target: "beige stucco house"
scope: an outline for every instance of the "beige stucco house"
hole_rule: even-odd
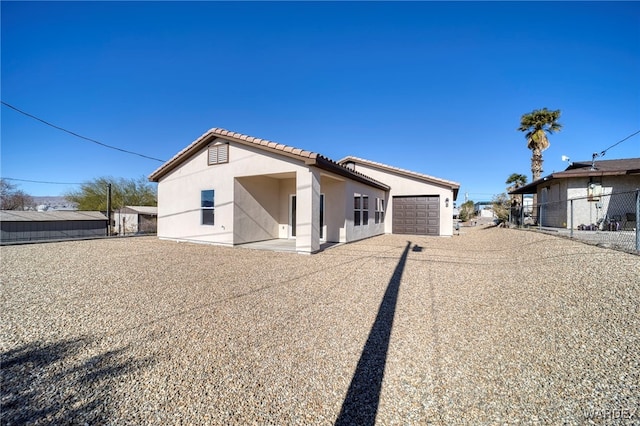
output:
[[[158,183],[158,237],[165,239],[219,244],[233,246],[253,242],[277,239],[293,239],[298,253],[313,253],[319,251],[323,243],[345,243],[385,233],[398,233],[452,236],[452,210],[459,187],[458,183],[352,157],[336,162],[320,154],[214,127],[204,134],[151,174],[149,180]]]

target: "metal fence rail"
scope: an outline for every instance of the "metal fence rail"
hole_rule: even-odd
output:
[[[589,197],[579,197],[566,200],[549,201],[536,204],[532,206],[512,208],[510,214],[510,223],[518,227],[528,227],[544,232],[555,233],[588,242],[626,251],[640,253],[640,230],[638,226],[640,219],[640,190],[612,193]]]

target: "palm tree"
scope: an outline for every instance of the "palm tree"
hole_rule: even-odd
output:
[[[511,221],[517,225],[521,225],[522,213],[522,195],[519,201],[518,195],[511,195],[510,198],[510,214],[509,214]],[[527,183],[527,178],[524,174],[512,173],[505,182],[505,184],[510,185],[506,188],[508,193],[519,188],[523,186]]]
[[[562,125],[557,121],[561,114],[560,110],[551,111],[546,108],[535,110],[530,113],[522,115],[521,120],[521,125],[517,130],[524,132],[527,140],[527,147],[532,151],[531,166],[533,181],[539,180],[542,172],[542,151],[548,148],[550,144],[546,134],[547,133],[551,134],[561,129]]]
[[[508,192],[519,188],[523,186],[527,183],[527,178],[525,175],[516,173],[512,173],[505,182],[505,184],[509,185],[509,187],[507,187]]]

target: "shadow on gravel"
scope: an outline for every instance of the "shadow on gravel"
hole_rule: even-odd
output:
[[[374,425],[378,408],[387,355],[400,284],[411,242],[408,241],[389,282],[378,311],[376,318],[364,347],[335,425]]]
[[[0,412],[3,425],[22,424],[99,424],[110,423],[113,398],[112,394],[114,384],[126,379],[122,377],[154,363],[152,359],[138,360],[127,354],[127,348],[108,351],[86,359],[82,357],[82,353],[91,342],[87,339],[74,339],[51,343],[31,343],[0,354],[0,383],[2,391]]]

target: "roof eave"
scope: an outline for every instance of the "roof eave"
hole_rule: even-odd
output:
[[[188,146],[162,165],[148,176],[150,182],[158,182],[161,178],[177,168],[179,166],[196,152],[209,143],[213,138],[217,137],[212,128],[197,139]]]
[[[351,156],[348,156],[338,161],[339,164],[351,161],[357,163],[359,162],[363,164],[389,172],[398,174],[403,176],[421,180],[433,184],[447,187],[454,191],[454,195],[457,199],[457,195],[460,185],[458,182],[451,181],[410,171],[360,158]]]
[[[618,176],[631,175],[638,174],[637,171],[615,170],[599,170],[595,169],[597,170],[577,171],[571,170],[554,174],[554,177],[559,178],[587,177],[602,176]]]
[[[156,183],[164,176],[174,170],[206,146],[218,138],[242,145],[259,149],[271,153],[303,162],[307,166],[314,166],[336,174],[386,191],[390,190],[389,186],[375,180],[362,174],[352,171],[341,165],[323,156],[316,153],[265,140],[242,135],[217,128],[213,128],[197,139],[150,175],[149,180]]]
[[[616,176],[620,176],[640,174],[640,172],[635,170],[619,170],[615,171],[589,170],[582,170],[573,169],[560,172],[554,173],[530,183],[513,191],[508,192],[511,195],[526,194],[535,194],[539,185],[543,183],[548,183],[554,180],[585,177]]]
[[[390,190],[389,186],[367,176],[359,173],[354,172],[339,164],[319,155],[315,160],[314,165],[322,169],[359,182],[386,191]]]
[[[155,171],[149,176],[149,180],[153,182],[158,182],[161,178],[175,169],[211,142],[218,138],[230,141],[242,145],[261,149],[261,150],[297,160],[302,161],[306,164],[314,164],[318,154],[316,153],[291,147],[274,142],[242,135],[246,139],[234,136],[236,134],[231,132],[215,128],[208,131],[182,151]]]
[[[548,182],[554,179],[554,175],[552,174],[539,179],[523,186],[514,190],[509,192],[510,195],[527,194],[536,194],[538,185],[544,182]]]

